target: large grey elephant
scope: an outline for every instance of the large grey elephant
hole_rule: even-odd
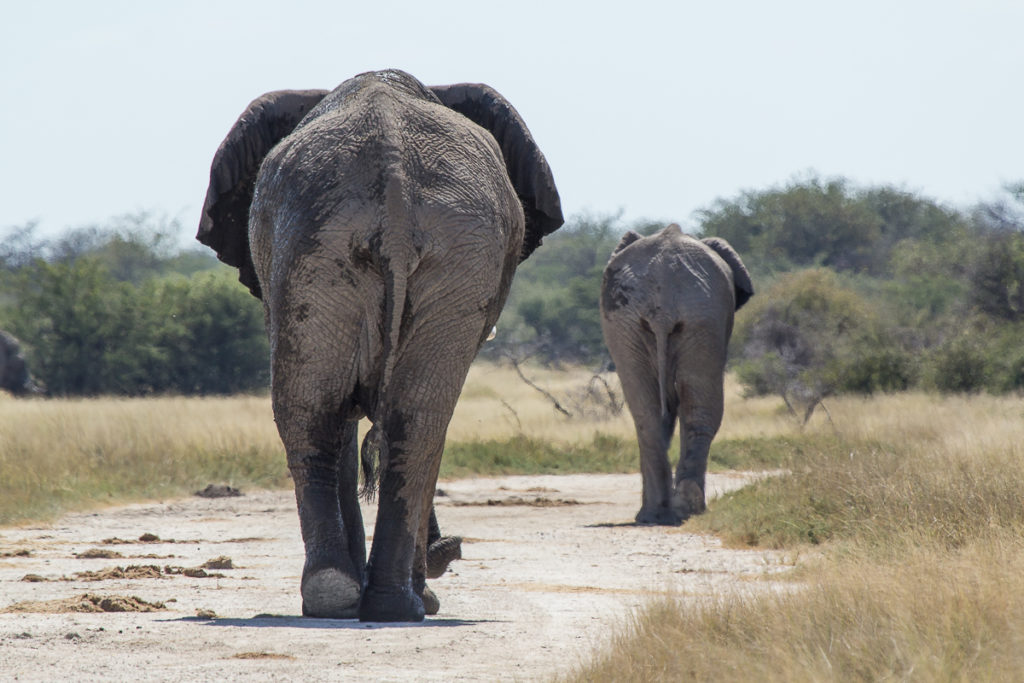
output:
[[[705,477],[709,448],[723,417],[723,380],[727,349],[735,312],[754,294],[751,278],[736,252],[719,237],[699,240],[684,234],[674,223],[653,236],[642,237],[630,230],[616,247],[604,271],[601,298],[602,329],[636,427],[640,450],[643,496],[636,522],[648,524],[676,524],[705,509]],[[668,453],[677,418],[681,426],[680,458],[673,478]]]
[[[42,390],[30,375],[25,358],[22,354],[19,341],[13,336],[6,332],[0,331],[0,389],[5,390],[16,396],[21,396],[41,394]]]
[[[563,223],[559,197],[549,167],[520,116],[500,94],[486,85],[468,84],[427,88],[406,72],[389,70],[358,75],[331,91],[278,91],[256,98],[243,113],[216,152],[197,238],[240,271],[240,280],[263,300],[272,358],[272,405],[294,483],[306,556],[301,585],[304,615],[381,621],[419,621],[432,599],[426,585],[428,543],[437,538],[432,502],[447,427],[473,357],[499,317],[517,264]],[[358,465],[357,420],[365,415],[373,423],[361,446],[365,481],[378,488],[378,512],[368,562],[357,492]]]

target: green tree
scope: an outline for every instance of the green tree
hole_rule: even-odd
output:
[[[16,279],[18,304],[8,318],[11,331],[28,346],[29,365],[50,393],[58,395],[94,395],[107,390],[115,369],[110,366],[112,344],[119,343],[130,324],[125,318],[124,299],[129,287],[114,280],[100,264],[91,259],[81,259],[75,262],[50,264],[40,260],[20,270]]]
[[[168,384],[174,391],[190,394],[233,393],[249,391],[266,387],[269,382],[269,347],[264,328],[262,307],[237,280],[233,270],[225,269],[187,279],[178,277],[160,283],[157,288],[158,307],[165,315],[161,346],[169,356],[167,363]]]
[[[879,275],[887,274],[892,250],[903,242],[945,241],[967,229],[962,216],[933,202],[891,187],[878,187],[858,190],[843,179],[811,179],[781,188],[757,192],[749,191],[732,200],[719,199],[711,207],[700,212],[702,234],[727,239],[757,274],[790,270],[794,267],[825,266],[838,270]]]
[[[32,224],[16,230],[0,241],[0,276],[4,285],[0,302],[0,324],[21,339],[34,374],[52,395],[71,395],[177,393],[227,393],[264,388],[268,382],[269,355],[260,303],[235,281],[234,272],[203,251],[175,249],[168,224],[154,223],[144,214],[117,219],[109,226],[73,230],[51,241],[37,238]]]
[[[533,356],[547,363],[572,362],[594,362],[607,355],[600,325],[599,304],[600,286],[604,268],[613,250],[625,232],[630,229],[648,234],[664,226],[649,221],[626,226],[618,215],[591,216],[579,215],[570,219],[567,225],[544,240],[543,246],[518,268],[510,295],[498,324],[498,338],[483,348],[484,355],[492,358],[511,353],[517,357]]]

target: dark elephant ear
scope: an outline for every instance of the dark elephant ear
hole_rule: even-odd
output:
[[[501,149],[509,176],[523,207],[526,221],[526,232],[519,261],[525,260],[541,243],[542,238],[558,229],[564,222],[559,196],[550,168],[520,115],[500,93],[485,84],[458,84],[447,86],[433,86],[429,88],[444,105],[462,114],[491,133]]]
[[[292,132],[304,116],[328,93],[324,90],[278,91],[265,94],[253,101],[238,119],[216,151],[211,167],[209,184],[196,238],[214,250],[220,260],[239,269],[239,279],[258,298],[262,295],[250,255],[248,236],[248,219],[256,177],[264,157],[278,142]]]
[[[703,243],[717,253],[730,267],[733,272],[736,303],[736,310],[742,307],[754,294],[754,288],[749,273],[737,253],[726,240],[716,237],[702,239]]]
[[[642,238],[642,236],[636,232],[629,230],[623,236],[617,246],[613,250],[612,255],[617,253],[634,242]]]

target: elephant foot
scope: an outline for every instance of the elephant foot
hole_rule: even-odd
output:
[[[360,599],[360,582],[332,566],[304,575],[301,588],[303,616],[322,618],[346,619],[356,617]]]
[[[427,551],[426,568],[426,577],[430,579],[438,578],[445,572],[452,561],[462,558],[461,551],[461,537],[455,536],[445,536],[431,544]]]
[[[660,507],[651,509],[643,508],[636,514],[635,523],[643,525],[657,525],[678,526],[684,520],[674,510],[667,507]]]
[[[435,593],[427,586],[425,586],[421,597],[423,602],[425,613],[427,615],[435,615],[438,613],[440,606],[440,602]]]
[[[423,600],[410,589],[388,590],[377,589],[369,585],[364,593],[358,611],[358,616],[361,621],[368,622],[420,622],[424,619],[426,612]]]
[[[697,482],[688,480],[678,482],[672,495],[671,504],[672,510],[684,519],[690,516],[706,512],[705,492]]]

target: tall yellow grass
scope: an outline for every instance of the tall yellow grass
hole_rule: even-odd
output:
[[[110,503],[182,494],[211,482],[267,486],[285,484],[284,455],[270,411],[269,400],[259,397],[191,398],[16,400],[5,396],[0,399],[0,523],[45,518],[69,509],[82,509]]]
[[[687,523],[690,528],[704,528],[718,516],[726,528],[736,523],[808,527],[818,523],[836,535],[793,572],[793,590],[696,604],[683,598],[651,601],[567,679],[574,681],[883,681],[1024,681],[1024,397],[898,395],[869,398],[841,397],[828,401],[829,416],[821,410],[804,429],[791,421],[792,443],[813,445],[802,457],[791,459],[793,476],[769,481],[712,506],[708,514]],[[829,444],[824,451],[815,451],[815,443]]]
[[[1019,538],[1006,538],[1000,544],[978,543],[950,558],[931,549],[916,549],[897,562],[883,565],[855,558],[827,566],[806,576],[797,590],[763,594],[758,597],[723,598],[699,606],[681,598],[657,601],[634,615],[598,650],[593,661],[581,664],[567,680],[582,682],[644,681],[753,681],[794,683],[832,681],[1019,681],[1024,668],[1024,546]]]

